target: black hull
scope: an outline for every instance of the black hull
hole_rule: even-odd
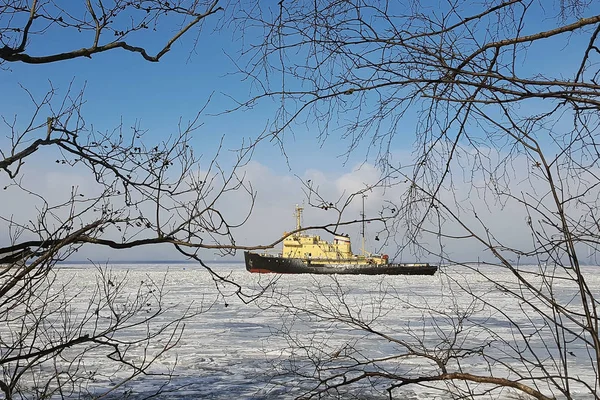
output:
[[[360,274],[369,275],[434,275],[438,268],[437,266],[428,264],[397,264],[393,263],[385,265],[363,264],[329,264],[294,258],[287,258],[267,256],[263,256],[255,253],[245,252],[245,260],[246,268],[249,272],[258,273],[307,274],[352,274],[356,275]]]

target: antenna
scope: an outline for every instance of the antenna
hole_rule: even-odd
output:
[[[361,215],[362,221],[362,233],[361,231],[362,239],[362,256],[366,255],[365,246],[365,199],[368,195],[364,194],[362,196],[362,211]]]

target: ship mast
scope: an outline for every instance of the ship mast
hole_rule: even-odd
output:
[[[362,233],[361,231],[362,239],[362,255],[364,256],[366,255],[365,246],[365,198],[368,196],[364,194],[362,196],[362,211],[361,215],[362,219]]]
[[[301,228],[301,217],[303,209],[303,207],[302,207],[297,204],[296,205],[295,209],[296,225],[296,230],[300,230]]]

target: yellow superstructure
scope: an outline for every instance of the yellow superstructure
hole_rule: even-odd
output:
[[[368,264],[385,265],[389,262],[387,256],[365,255],[356,255],[352,253],[350,237],[343,235],[335,235],[332,243],[322,239],[317,235],[312,235],[296,233],[284,238],[283,245],[282,257],[287,258],[296,258],[318,262],[326,262],[329,264]],[[296,230],[301,230],[301,216],[303,208],[297,205],[295,210],[296,222]]]

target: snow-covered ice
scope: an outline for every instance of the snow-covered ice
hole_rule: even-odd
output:
[[[163,318],[173,317],[190,304],[203,312],[186,322],[185,332],[176,348],[156,361],[153,368],[160,372],[175,366],[175,375],[160,398],[263,399],[293,398],[302,392],[304,383],[298,376],[286,372],[291,358],[301,364],[300,355],[290,349],[290,338],[302,343],[309,340],[324,351],[344,351],[349,343],[360,343],[362,350],[376,356],[383,356],[395,350],[393,342],[378,340],[368,342],[364,332],[354,329],[342,329],[338,323],[323,324],[312,318],[291,313],[285,304],[311,308],[316,300],[334,308],[340,306],[335,297],[343,296],[355,314],[374,321],[382,332],[393,334],[410,326],[420,331],[423,342],[436,339],[445,328],[440,319],[432,330],[423,329],[429,322],[423,319],[423,309],[431,308],[448,315],[469,307],[471,299],[461,297],[456,285],[469,285],[471,290],[482,294],[516,319],[523,318],[524,330],[531,324],[520,312],[519,302],[501,291],[495,291],[493,285],[470,270],[456,270],[457,281],[453,287],[447,278],[455,273],[448,270],[432,277],[412,276],[338,276],[335,280],[328,276],[292,275],[263,275],[247,273],[242,263],[214,264],[214,269],[250,292],[275,279],[273,288],[257,301],[245,304],[232,294],[234,286],[216,284],[207,271],[195,264],[114,264],[109,267],[116,273],[126,273],[134,291],[137,283],[149,278],[158,281],[165,279],[165,303],[176,307]],[[94,283],[98,271],[89,265],[65,265],[57,270],[58,279],[82,288]],[[161,379],[142,376],[112,394],[119,399],[126,391],[132,398],[142,398],[164,383]],[[493,327],[498,335],[511,335],[510,327],[500,317],[487,314],[481,316],[481,323]],[[405,399],[427,399],[435,395],[426,387],[410,387],[402,394]],[[588,284],[594,288],[600,288],[600,278],[590,273]],[[593,379],[593,371],[577,370],[582,379]],[[497,275],[498,282],[511,280],[510,274],[501,271]],[[471,344],[483,339],[474,330],[469,338]],[[565,285],[564,296],[571,295],[572,288]],[[98,357],[94,362],[102,364],[104,358]],[[380,393],[374,392],[371,398],[379,398]],[[279,334],[290,328],[286,335]]]

